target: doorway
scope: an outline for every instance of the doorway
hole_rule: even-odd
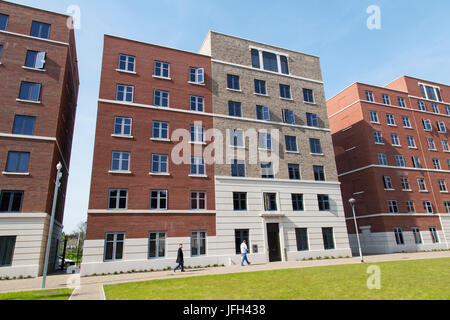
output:
[[[268,242],[269,258],[269,262],[277,262],[282,260],[281,257],[280,243],[279,230],[279,224],[277,223],[270,223],[268,224],[267,225],[267,236]]]

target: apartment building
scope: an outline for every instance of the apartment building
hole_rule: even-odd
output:
[[[407,76],[403,76],[383,87],[359,83],[353,84],[329,100],[327,104],[339,178],[342,184],[342,191],[351,247],[357,252],[356,232],[351,208],[347,201],[350,197],[356,199],[355,208],[363,253],[389,253],[422,250],[447,249],[450,236],[450,198],[447,186],[450,176],[450,149],[448,144],[449,136],[448,132],[450,112],[450,86]]]
[[[56,166],[60,161],[63,165],[60,191],[58,195],[49,269],[55,268],[60,237],[62,232],[65,198],[69,168],[79,83],[74,31],[68,27],[68,16],[2,1],[0,1],[0,75],[2,79],[0,101],[0,276],[38,276],[42,274],[53,200],[56,176]]]
[[[105,35],[103,62],[86,241],[83,255],[82,274],[135,270],[162,269],[174,265],[179,243],[184,245],[185,265],[191,266],[240,263],[240,243],[246,239],[250,249],[249,258],[253,263],[292,260],[322,256],[346,256],[351,254],[350,250],[325,103],[323,84],[318,57],[278,48],[210,31],[198,54]]]

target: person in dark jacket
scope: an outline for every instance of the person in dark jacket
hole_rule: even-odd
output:
[[[181,268],[181,272],[184,272],[184,264],[183,249],[182,251],[183,246],[181,243],[179,246],[177,257],[176,263],[178,263],[178,265],[174,268],[174,272],[176,272],[177,269]]]

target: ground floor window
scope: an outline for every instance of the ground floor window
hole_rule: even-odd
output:
[[[235,230],[235,244],[236,254],[241,254],[241,250],[240,247],[243,241],[245,240],[248,248],[250,248],[249,235],[249,230],[247,229],[242,229],[238,230]]]
[[[334,239],[333,234],[333,228],[322,228],[323,239],[324,247],[325,250],[330,250],[335,249]]]
[[[165,253],[166,233],[164,232],[150,232],[149,235],[149,250],[148,257],[149,259],[154,258],[160,258],[165,257]]]
[[[15,246],[16,238],[15,236],[4,236],[0,237],[0,267],[9,266],[11,266],[13,257],[14,250]]]
[[[123,250],[125,237],[125,233],[106,233],[105,243],[105,247],[104,260],[107,261],[121,260],[123,257]]]
[[[404,244],[404,240],[403,233],[401,228],[394,228],[394,231],[397,245],[402,245]]]
[[[413,229],[412,227],[413,236],[414,234],[415,244],[422,244],[422,239],[421,235],[420,230],[418,227],[414,227]]]
[[[295,228],[296,234],[297,250],[300,251],[307,251],[309,250],[308,239],[307,229],[305,228]]]
[[[432,242],[435,243],[439,243],[439,238],[437,232],[436,227],[430,227],[429,229],[431,234]]]
[[[191,234],[191,256],[196,256],[205,255],[206,253],[206,232],[204,231],[192,231]]]
[[[293,210],[296,211],[302,211],[304,210],[303,201],[303,194],[293,194],[291,195]]]

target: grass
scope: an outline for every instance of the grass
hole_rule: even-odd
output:
[[[54,289],[56,290],[33,291],[29,291],[9,293],[0,293],[0,300],[68,300],[72,293],[73,289]]]
[[[450,258],[437,259],[387,262],[367,264],[357,264],[291,269],[195,277],[120,284],[105,286],[105,293],[108,300],[450,300]],[[373,265],[380,267],[381,273],[381,290],[369,290],[367,286],[367,280],[372,275],[367,273],[367,268]]]

